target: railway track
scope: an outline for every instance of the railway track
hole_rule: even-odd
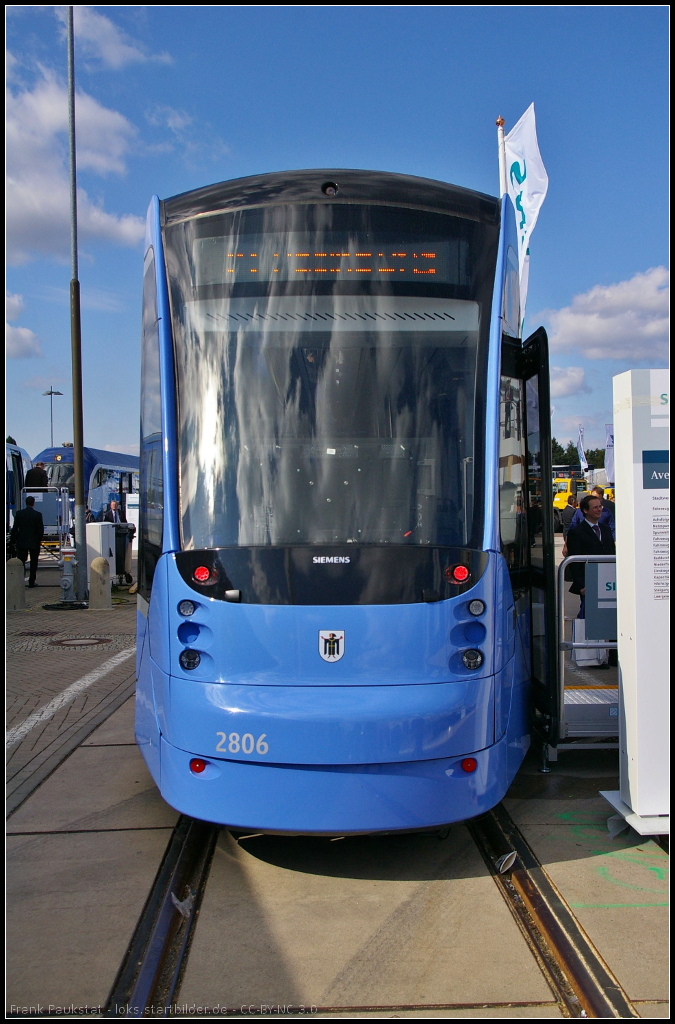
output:
[[[468,823],[468,829],[541,972],[561,1015],[567,1018],[639,1018],[622,987],[585,932],[504,807],[500,805],[493,811]],[[185,1015],[177,1008],[180,990],[220,828],[182,815],[174,830],[106,1004],[104,1017],[164,1017]],[[498,1004],[474,1003],[424,1003],[354,1006],[247,1006],[246,1016],[389,1013],[412,1011],[451,1011],[534,1007],[536,1003],[512,1001]],[[211,1015],[241,1017],[241,1007],[218,1007]],[[199,1016],[209,1016],[208,1008],[202,1008]]]

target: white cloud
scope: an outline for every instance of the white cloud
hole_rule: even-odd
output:
[[[150,61],[170,64],[172,60],[168,53],[152,55],[147,53],[143,45],[131,39],[108,18],[91,6],[79,5],[74,7],[73,24],[76,50],[80,49],[86,56],[100,59],[104,65],[116,71],[129,64]],[[55,6],[54,11],[65,28],[66,22],[66,8]]]
[[[103,447],[104,451],[118,452],[118,453],[131,455],[135,456],[139,456],[140,448],[139,442],[134,444],[108,444]]]
[[[69,252],[70,226],[69,184],[65,138],[68,122],[66,89],[46,73],[32,89],[7,91],[7,215],[8,260],[14,264],[24,263],[37,254],[66,258]],[[100,174],[125,172],[125,156],[136,133],[135,128],[119,113],[104,107],[86,93],[78,93],[76,100],[78,166]],[[78,234],[83,241],[97,239],[134,247],[142,238],[144,233],[143,218],[129,214],[112,215],[91,200],[84,189],[78,188]]]
[[[151,147],[155,152],[164,151],[177,151],[188,166],[203,166],[205,161],[222,161],[231,155],[231,150],[208,122],[197,121],[185,111],[156,103],[146,111],[145,117],[148,124],[163,130],[163,141],[159,144]]]
[[[26,328],[18,327],[6,323],[6,353],[8,358],[41,358],[43,354],[37,336],[30,330]]]
[[[24,301],[22,295],[11,293],[6,291],[6,316],[7,320],[17,320],[24,308]]]
[[[575,296],[570,306],[546,313],[550,328],[551,349],[555,351],[575,349],[590,359],[631,359],[635,361],[665,361],[668,355],[669,307],[669,271],[662,265],[637,274],[629,280],[606,286],[596,286],[585,293]]]
[[[6,322],[6,353],[8,358],[41,358],[43,354],[41,350],[39,339],[35,333],[29,329],[12,325]],[[24,306],[23,296],[17,294],[6,292],[6,320],[16,320],[22,313]]]
[[[584,448],[594,447],[587,435],[598,427],[598,416],[578,414],[573,416],[557,417],[556,422],[557,433],[570,435],[576,444],[578,436],[578,429],[580,424],[584,429]]]
[[[70,387],[70,379],[60,375],[58,370],[54,370],[50,375],[40,375],[34,376],[23,381],[21,385],[23,388],[42,391],[49,390],[56,384],[58,389],[59,385]]]
[[[81,289],[81,308],[115,313],[125,311],[127,307],[121,296],[114,291],[86,286]],[[46,300],[64,307],[69,307],[70,301],[70,289],[54,286],[46,286],[43,290],[43,294]]]
[[[566,367],[562,367],[550,366],[551,398],[560,398],[583,392],[590,393],[590,389],[585,382],[585,372],[583,368],[574,366]]]

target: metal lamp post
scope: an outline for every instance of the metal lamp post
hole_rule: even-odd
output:
[[[75,127],[74,35],[73,28],[73,6],[68,6],[67,11],[69,133],[71,231],[71,265],[70,300],[73,418],[74,444],[73,448],[75,508],[76,589],[78,602],[85,602],[87,582],[84,488],[82,382],[80,299],[80,288],[78,276],[77,211]]]
[[[51,438],[51,447],[54,448],[53,435],[53,395],[62,396],[63,393],[54,390],[52,385],[50,386],[50,390],[43,393],[43,396],[50,396],[50,424],[51,430],[50,434]]]

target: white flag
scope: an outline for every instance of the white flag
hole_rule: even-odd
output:
[[[608,484],[614,484],[614,435],[613,424],[606,424],[605,465],[606,478]]]
[[[577,449],[580,461],[581,471],[585,474],[589,469],[585,454],[584,447],[584,430],[582,425],[579,425],[579,432],[577,444]]]
[[[504,137],[508,193],[515,207],[518,233],[518,248],[521,301],[521,322],[525,311],[529,271],[529,240],[536,223],[541,206],[547,193],[548,179],[539,151],[536,133],[534,104],[531,104],[512,130]]]

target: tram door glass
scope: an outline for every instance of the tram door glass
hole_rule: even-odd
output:
[[[532,647],[533,673],[537,679],[544,681],[546,677],[545,636],[545,620],[544,616],[545,600],[544,589],[538,584],[544,568],[543,539],[541,448],[540,439],[538,377],[533,377],[526,382],[527,420],[527,452],[528,516],[530,532],[530,555],[532,570],[531,600],[532,606]]]
[[[502,552],[511,573],[526,568],[528,563],[527,546],[528,537],[526,507],[527,500],[525,482],[525,429],[523,403],[523,382],[513,377],[503,376],[501,380],[500,401],[499,505]]]

